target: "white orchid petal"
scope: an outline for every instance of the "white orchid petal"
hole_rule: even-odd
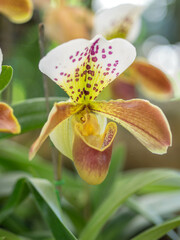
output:
[[[40,62],[39,67],[42,72],[48,76],[60,86],[64,89],[74,102],[86,102],[95,99],[102,90],[128,67],[134,61],[136,54],[136,50],[130,43],[123,39],[116,39],[109,41],[105,40],[101,35],[98,35],[90,41],[83,39],[79,39],[73,40],[59,46],[48,53]]]
[[[144,9],[145,8],[141,5],[125,4],[121,4],[111,9],[106,9],[98,12],[95,16],[94,33],[94,35],[98,33],[102,34],[103,36],[108,38],[109,39],[114,37],[112,36],[118,35],[115,37],[122,37],[127,39],[132,42],[133,41],[134,41],[139,33],[139,27],[140,27],[138,22],[141,14]]]

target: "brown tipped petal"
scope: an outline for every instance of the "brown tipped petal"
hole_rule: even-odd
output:
[[[128,71],[132,74],[132,78],[135,78],[139,84],[141,88],[143,94],[148,96],[149,97],[159,100],[165,100],[173,96],[173,90],[172,85],[170,81],[166,75],[158,68],[142,60],[136,60],[130,67],[131,71]]]
[[[113,141],[117,131],[117,127],[115,123],[111,122],[106,126],[106,128],[104,134],[100,137],[96,136],[95,135],[93,140],[85,137],[78,126],[77,124],[75,127],[75,136],[73,146],[73,158],[75,166],[81,178],[87,182],[88,183],[93,185],[100,184],[105,178],[108,172],[110,162],[111,158]]]
[[[32,0],[0,0],[0,13],[1,13],[8,17],[12,22],[17,23],[22,23],[27,22],[31,18],[33,13],[33,9]]]
[[[55,103],[55,104],[50,113],[47,121],[42,129],[42,130],[39,137],[37,139],[33,144],[31,147],[29,155],[29,159],[32,159],[35,155],[36,153],[39,149],[42,144],[55,127],[59,124],[64,120],[68,118],[72,115],[77,112],[82,108],[82,104],[76,104],[65,102],[61,102],[59,103]]]
[[[170,128],[166,118],[161,109],[145,100],[138,99],[128,100],[129,101],[120,100],[105,102],[95,102],[90,104],[90,109],[94,112],[101,114],[119,123],[135,136],[144,146],[152,152],[158,154],[163,154],[167,152],[167,148],[171,145],[172,140]]]
[[[13,114],[13,109],[11,107],[4,103],[0,103],[0,132],[7,132],[11,133],[16,134],[20,133],[20,126],[16,118]]]

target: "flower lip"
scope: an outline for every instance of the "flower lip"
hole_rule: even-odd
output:
[[[94,185],[99,184],[103,181],[106,176],[108,171],[111,158],[112,148],[113,143],[117,130],[117,125],[113,122],[108,123],[104,132],[101,136],[97,128],[97,131],[95,131],[97,120],[96,116],[91,113],[86,116],[86,122],[82,124],[77,122],[74,129],[75,135],[73,145],[73,157],[75,166],[80,176],[87,182]],[[90,128],[87,130],[87,126]],[[93,129],[91,126],[92,123]]]

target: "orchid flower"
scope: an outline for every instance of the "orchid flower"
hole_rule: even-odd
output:
[[[0,13],[4,14],[8,19],[14,23],[24,23],[28,21],[29,21],[32,16],[33,10],[33,5],[31,0],[0,0]]]
[[[93,15],[91,11],[83,7],[73,7],[67,6],[64,2],[63,5],[61,0],[61,4],[58,5],[52,8],[52,7],[47,8],[45,12],[44,21],[46,28],[45,27],[45,32],[48,38],[53,40],[59,43],[62,43],[73,39],[80,38],[84,38],[89,39],[90,37],[91,32],[93,23]]]
[[[16,134],[20,132],[20,126],[16,118],[13,114],[13,109],[8,105],[6,103],[0,102],[0,132],[8,132]],[[0,75],[2,70],[2,65],[3,57],[1,49],[0,50]]]
[[[149,98],[161,101],[169,99],[173,96],[173,89],[172,84],[166,74],[158,68],[153,65],[148,63],[147,61],[143,59],[137,58],[131,66],[119,76],[116,79],[116,80],[112,83],[111,88],[113,100],[114,99],[122,98],[126,100],[134,98],[136,98],[138,94],[136,87],[137,87],[143,95]]]
[[[120,98],[127,100],[137,97],[136,88],[140,89],[142,94],[149,98],[157,100],[166,100],[172,97],[173,93],[173,90],[171,82],[165,74],[158,68],[150,64],[144,59],[137,59],[124,73],[117,78],[111,86],[111,98],[117,99]],[[142,13],[146,7],[141,5],[125,4],[118,5],[119,6],[101,11],[95,15],[94,34],[100,33],[107,39],[112,39],[116,37],[124,38],[132,42],[136,39],[139,34],[140,26],[140,18]]]
[[[116,123],[112,122],[107,123],[107,118],[116,122],[123,126],[130,132],[148,149],[152,152],[158,154],[162,154],[166,153],[167,149],[171,144],[171,132],[167,121],[161,110],[147,101],[139,99],[135,99],[126,101],[122,100],[110,101],[94,101],[101,91],[119,75],[134,61],[136,54],[135,48],[126,40],[122,39],[115,39],[108,41],[101,36],[96,35],[92,40],[78,39],[62,44],[48,53],[40,62],[39,67],[41,71],[52,79],[57,84],[66,91],[70,98],[68,102],[63,102],[55,103],[43,128],[39,136],[30,149],[30,159],[32,159],[42,144],[49,135],[56,148],[66,156],[73,160],[75,166],[81,178],[90,184],[100,184],[105,178],[109,168],[112,150],[112,146],[117,130]]]
[[[141,5],[125,4],[118,5],[118,6],[100,11],[95,14],[94,23],[93,33],[94,35],[98,34],[102,34],[105,38],[109,40],[115,38],[124,38],[131,42],[135,42],[133,41],[138,37],[140,29],[141,24],[140,23],[140,17],[142,13],[145,8]]]

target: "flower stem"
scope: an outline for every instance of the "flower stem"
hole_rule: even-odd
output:
[[[58,153],[59,154],[56,149],[52,146],[51,149],[51,155],[54,168],[54,173],[55,181],[60,181],[61,179],[61,166],[62,164],[61,157],[58,157]],[[39,40],[40,52],[41,58],[44,57],[45,53],[45,44],[44,29],[44,25],[45,24],[41,23],[39,25]],[[49,103],[49,99],[48,82],[48,78],[43,74],[42,73],[43,80],[44,92],[46,103],[47,116],[49,113],[50,108]],[[60,188],[61,187],[57,186],[58,193],[60,193]]]
[[[52,157],[54,169],[55,184],[57,189],[60,194],[61,190],[61,185],[63,182],[61,181],[62,177],[62,156],[60,152],[56,151],[57,150],[53,147],[55,146],[52,146]]]
[[[45,24],[41,23],[39,25],[39,40],[40,52],[41,58],[44,57],[45,53],[45,45],[44,30],[44,25]],[[48,86],[47,77],[43,74],[42,73],[43,83],[44,91],[46,103],[47,114],[49,114],[49,110],[50,110],[48,98],[49,97]]]

